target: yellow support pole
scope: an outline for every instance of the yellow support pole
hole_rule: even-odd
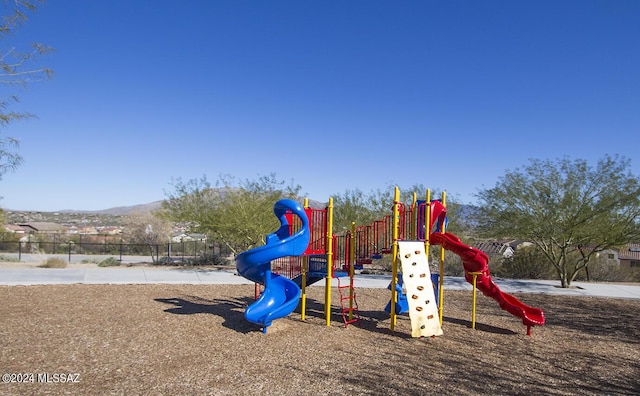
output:
[[[412,206],[411,206],[413,209],[411,215],[410,228],[410,232],[409,239],[412,240],[417,240],[417,218],[418,214],[417,199],[417,195],[414,191],[412,199]]]
[[[393,214],[393,220],[392,235],[393,239],[392,250],[392,273],[391,288],[390,327],[390,331],[394,331],[397,320],[396,309],[395,309],[398,298],[396,287],[398,280],[398,245],[399,209],[399,205],[400,195],[399,188],[395,187],[394,193]]]
[[[472,286],[473,284],[472,297],[472,318],[471,325],[472,329],[475,329],[476,319],[476,314],[477,292],[477,276],[482,274],[482,272],[469,272],[473,277]]]
[[[439,316],[441,327],[443,323],[443,312],[444,290],[444,271],[445,249],[441,245],[440,252],[439,279],[439,312],[440,318]],[[444,190],[442,193],[442,204],[446,209],[446,193]],[[445,223],[444,220],[441,226],[441,232],[445,234]]]
[[[349,321],[353,320],[353,316],[354,290],[353,286],[355,270],[355,222],[351,222],[351,228],[348,261],[350,264],[350,274],[349,272],[350,280],[350,297],[349,301],[350,303],[349,317]]]
[[[307,281],[308,261],[308,256],[303,256],[302,260],[301,269],[301,286],[302,284],[301,291],[301,320],[304,321],[306,314],[306,285]],[[308,198],[304,198],[304,208],[307,209],[308,207]]]
[[[431,230],[430,222],[431,216],[431,207],[430,203],[431,199],[431,190],[427,189],[426,191],[425,216],[424,222],[425,226],[425,252],[427,256],[427,261],[429,257],[430,238]]]
[[[430,240],[431,228],[430,224],[431,214],[431,204],[430,206],[431,198],[431,190],[427,188],[426,193],[425,211],[424,216],[425,232],[424,236],[425,240],[424,244],[425,246],[425,251],[427,262],[429,262],[430,246]]]
[[[333,199],[329,197],[329,203],[327,213],[326,247],[327,265],[327,273],[325,285],[325,312],[326,326],[331,326],[331,286],[333,258],[333,236],[332,232],[333,224]]]

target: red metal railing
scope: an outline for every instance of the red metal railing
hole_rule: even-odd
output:
[[[306,208],[305,211],[309,220],[310,236],[310,241],[306,251],[302,255],[309,255],[326,254],[327,217],[327,208],[323,209]]]
[[[310,236],[309,245],[301,257],[285,257],[272,261],[272,271],[291,278],[300,275],[302,266],[302,256],[312,256],[315,261],[322,260],[324,255],[324,264],[326,269],[326,245],[328,208],[320,209],[306,208],[305,212],[309,220]],[[354,239],[355,265],[371,264],[374,257],[391,253],[393,245],[393,215],[390,214],[365,226],[356,226]],[[424,218],[425,204],[407,206],[403,203],[398,203],[399,216],[398,221],[398,239],[402,240],[416,237],[423,240],[424,236]],[[333,270],[343,271],[349,269],[349,254],[351,241],[350,232],[346,231],[338,235],[333,235],[333,259],[331,264]],[[291,214],[287,214],[290,226],[290,232],[294,234],[299,228],[301,223],[298,217]]]
[[[302,266],[302,256],[286,256],[271,261],[271,271],[278,274],[286,277],[292,279],[300,275]]]

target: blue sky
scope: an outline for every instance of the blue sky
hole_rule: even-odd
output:
[[[21,103],[15,109],[35,113],[39,118],[12,124],[0,133],[19,139],[25,164],[0,179],[0,208],[19,210],[94,210],[164,200],[174,178],[189,180],[205,175],[214,182],[221,173],[248,180],[273,172],[280,179],[301,185],[303,194],[320,201],[355,187],[366,192],[391,185],[406,187],[420,183],[435,190],[445,190],[463,203],[473,203],[477,190],[493,187],[506,170],[528,165],[528,159],[582,158],[595,165],[602,156],[618,154],[631,159],[631,172],[640,173],[640,0],[524,1],[227,1],[59,0],[50,2],[2,46],[42,41],[57,50],[43,62],[56,72],[53,79],[19,92]]]

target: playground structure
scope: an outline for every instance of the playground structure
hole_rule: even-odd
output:
[[[441,335],[444,306],[444,249],[457,254],[462,259],[466,280],[473,285],[472,325],[475,329],[475,288],[497,301],[501,308],[522,319],[530,336],[532,326],[544,324],[544,313],[540,309],[527,306],[512,295],[502,292],[493,281],[488,268],[489,259],[485,253],[462,243],[458,237],[446,231],[446,193],[438,200],[432,200],[428,189],[425,200],[417,200],[415,193],[411,205],[401,203],[399,190],[396,186],[392,213],[369,225],[356,227],[352,222],[351,229],[336,235],[333,231],[333,200],[323,209],[309,208],[307,199],[303,206],[293,200],[280,200],[274,206],[274,212],[282,224],[276,232],[267,236],[266,245],[242,253],[236,258],[238,272],[244,277],[264,286],[264,290],[259,296],[256,288],[256,301],[245,310],[246,319],[261,326],[264,333],[273,320],[291,314],[301,301],[301,319],[305,321],[306,307],[306,287],[324,279],[325,283],[324,313],[327,327],[331,322],[331,294],[332,280],[336,278],[342,317],[345,327],[360,320],[353,280],[355,270],[386,254],[392,254],[391,297],[386,309],[390,314],[390,330],[394,332],[398,314],[409,313],[412,327],[412,336],[417,337]],[[431,275],[429,267],[429,249],[432,244],[440,246],[439,273]],[[341,278],[348,278],[346,285]]]

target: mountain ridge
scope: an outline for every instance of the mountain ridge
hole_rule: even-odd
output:
[[[31,212],[50,213],[73,214],[92,214],[101,215],[124,216],[136,213],[145,213],[160,209],[161,205],[164,200],[160,200],[152,202],[127,206],[118,206],[105,209],[93,210],[83,210],[67,209],[52,211],[22,210],[4,209],[7,212]],[[309,206],[313,208],[324,208],[327,204],[320,201],[309,199]]]
[[[116,215],[116,216],[123,215],[128,215],[134,213],[143,213],[152,211],[160,208],[163,200],[155,201],[149,203],[132,205],[130,206],[121,206],[113,207],[105,209],[97,210],[78,210],[68,209],[57,211],[55,212],[62,213],[82,213],[93,214]]]

